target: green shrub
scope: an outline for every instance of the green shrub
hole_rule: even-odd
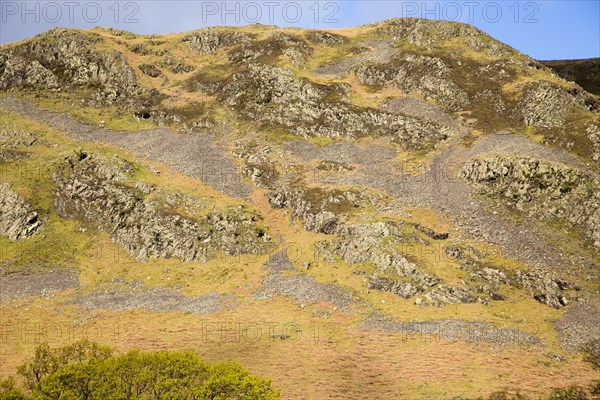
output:
[[[223,400],[235,399],[254,400],[279,400],[279,390],[272,388],[270,381],[253,376],[245,369],[234,363],[207,364],[191,352],[165,352],[145,353],[138,350],[132,350],[124,354],[113,355],[110,349],[91,342],[84,341],[58,349],[50,349],[48,345],[37,346],[33,359],[19,368],[19,372],[25,379],[26,386],[31,389],[35,400],[118,399],[200,399]]]
[[[14,378],[12,376],[7,378],[0,381],[0,400],[26,400],[27,396],[18,388],[16,386]]]

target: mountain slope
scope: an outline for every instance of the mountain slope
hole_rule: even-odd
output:
[[[82,324],[112,329],[129,320],[127,332],[99,339],[116,340],[121,348],[197,348],[206,358],[233,358],[283,387],[283,398],[385,398],[391,392],[407,398],[447,398],[486,394],[505,388],[543,395],[553,386],[588,385],[596,374],[582,359],[581,350],[598,341],[600,237],[600,99],[541,64],[466,24],[399,18],[354,28],[315,30],[261,26],[208,28],[180,34],[142,36],[103,27],[88,31],[55,29],[25,41],[0,47],[1,179],[2,316],[18,324],[40,321],[69,326],[83,312]],[[3,375],[10,374],[34,344],[10,341]],[[252,326],[257,337],[250,341],[238,326]]]
[[[542,63],[556,72],[561,77],[567,80],[576,82],[587,91],[596,95],[600,95],[600,58],[590,58],[592,59],[572,60],[556,60],[542,61]]]

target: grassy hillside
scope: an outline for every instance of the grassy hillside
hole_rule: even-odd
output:
[[[12,375],[42,341],[57,347],[84,338],[112,345],[121,353],[130,349],[192,351],[208,361],[236,361],[257,375],[271,379],[283,399],[385,398],[434,399],[485,396],[504,389],[532,396],[548,395],[554,387],[588,386],[598,377],[584,351],[600,341],[600,178],[600,99],[541,64],[468,25],[416,19],[401,19],[334,31],[260,26],[209,28],[173,35],[141,35],[105,28],[85,30],[55,29],[21,42],[0,46],[0,221],[0,313],[4,329],[0,378]]]

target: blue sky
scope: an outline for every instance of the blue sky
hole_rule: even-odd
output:
[[[101,0],[89,1],[66,0],[44,1],[0,0],[0,43],[18,41],[57,26],[87,28],[98,25],[111,26],[141,34],[179,32],[207,26],[222,25],[246,25],[255,22],[282,26],[317,27],[325,28],[354,26],[394,17],[418,17],[454,20],[471,23],[498,39],[537,59],[560,59],[600,57],[600,0],[492,1],[455,1],[345,0],[341,1],[315,0],[196,1],[166,1],[162,0],[128,1]]]

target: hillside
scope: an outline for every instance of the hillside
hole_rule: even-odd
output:
[[[585,359],[585,350],[600,344],[600,99],[594,92],[596,79],[581,80],[552,70],[559,64],[538,62],[469,25],[418,19],[396,19],[352,28],[313,30],[258,25],[209,28],[169,35],[141,35],[100,27],[88,31],[57,28],[23,41],[0,46],[0,315],[5,326],[0,377],[11,376],[41,340],[60,346],[84,337],[115,346],[117,350],[192,350],[209,362],[233,360],[281,388],[281,399],[442,399],[483,397],[504,389],[538,398],[556,387],[589,386],[599,375]]]
[[[572,60],[560,60],[542,61],[542,63],[556,72],[561,77],[567,80],[575,82],[581,86],[587,91],[596,95],[600,95],[600,58],[590,58],[592,59]]]

